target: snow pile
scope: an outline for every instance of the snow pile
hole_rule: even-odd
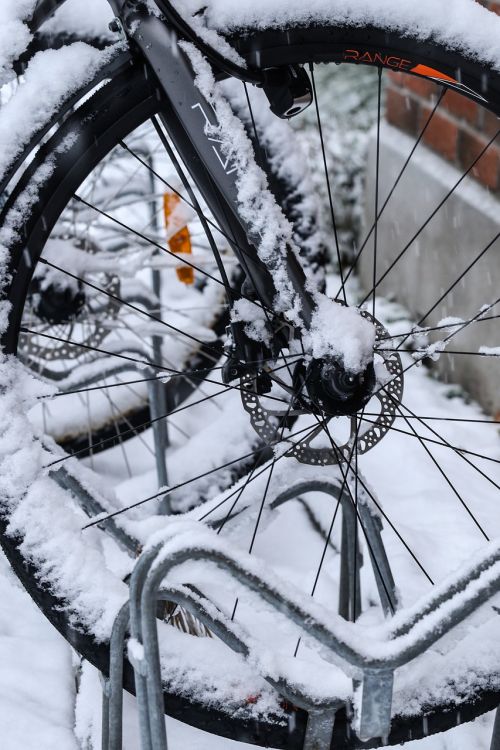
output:
[[[2,416],[3,431],[0,437],[0,496],[3,514],[9,517],[8,534],[20,539],[19,548],[24,558],[34,563],[42,581],[46,581],[55,595],[66,601],[74,623],[90,629],[97,639],[107,639],[115,614],[126,599],[127,587],[108,570],[100,543],[101,532],[82,533],[81,529],[85,516],[73,503],[70,496],[49,478],[45,469],[54,456],[43,447],[26,414],[39,397],[51,393],[52,389],[33,377],[21,363],[13,358],[4,358],[0,365],[0,412]]]
[[[305,349],[316,359],[331,357],[340,359],[347,371],[354,373],[362,372],[372,359],[375,340],[375,326],[362,316],[358,308],[345,306],[322,295],[317,295],[316,301],[317,307],[313,315],[311,327],[305,338]]]
[[[12,63],[24,52],[31,40],[32,36],[26,23],[31,16],[37,4],[37,0],[2,0],[1,9],[0,38],[0,86],[13,76]]]
[[[7,104],[0,109],[0,175],[4,174],[15,158],[29,142],[33,135],[46,125],[57,112],[60,106],[74,93],[93,79],[101,67],[111,60],[118,47],[100,51],[81,41],[57,50],[48,50],[37,53],[30,62],[26,71],[23,84]]]

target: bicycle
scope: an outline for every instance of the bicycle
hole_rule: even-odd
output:
[[[116,17],[112,28],[123,42],[54,116],[34,145],[27,144],[10,167],[7,182],[15,180],[0,217],[0,231],[8,242],[8,269],[5,276],[3,348],[7,355],[16,355],[19,337],[41,335],[22,322],[37,261],[68,277],[75,273],[61,262],[42,256],[53,229],[70,202],[137,237],[140,232],[95,203],[82,189],[108,154],[118,147],[148,170],[130,144],[130,136],[146,121],[178,173],[183,190],[167,188],[191,209],[205,230],[211,253],[210,270],[145,235],[138,239],[206,280],[202,292],[217,306],[223,292],[230,315],[225,348],[210,342],[213,366],[194,369],[148,362],[170,381],[181,375],[210,389],[207,401],[223,395],[229,405],[212,430],[193,388],[182,407],[170,409],[169,417],[183,409],[199,421],[198,441],[180,444],[174,485],[137,500],[134,484],[117,500],[48,440],[28,443],[33,473],[5,484],[6,512],[2,519],[2,546],[17,574],[41,608],[77,650],[104,673],[108,671],[111,622],[126,595],[126,587],[112,571],[102,569],[94,593],[79,576],[70,583],[58,540],[57,519],[52,510],[53,548],[44,548],[52,499],[62,507],[71,491],[91,519],[85,523],[78,510],[64,519],[71,527],[76,556],[89,561],[88,575],[97,575],[93,560],[104,529],[133,556],[165,522],[140,511],[166,495],[174,495],[179,510],[196,507],[200,500],[216,495],[195,512],[252,552],[264,517],[275,518],[265,501],[286,478],[285,462],[332,468],[340,496],[327,521],[306,508],[321,532],[319,572],[338,531],[334,525],[342,494],[347,493],[354,511],[354,585],[344,617],[355,622],[378,596],[390,615],[401,605],[388,577],[373,567],[379,590],[364,576],[362,609],[358,558],[361,546],[372,552],[359,505],[375,507],[422,576],[417,592],[434,580],[402,534],[358,468],[366,453],[368,469],[373,447],[381,451],[401,430],[423,450],[448,491],[438,490],[445,506],[458,502],[474,534],[485,541],[494,522],[495,459],[486,446],[479,451],[464,449],[403,402],[403,380],[416,386],[415,365],[447,352],[445,346],[463,331],[495,331],[495,297],[487,300],[467,276],[497,239],[473,256],[470,266],[451,277],[449,288],[412,327],[391,334],[379,292],[394,266],[405,258],[423,230],[421,225],[400,253],[382,257],[378,241],[379,223],[393,193],[383,202],[379,190],[383,70],[435,81],[442,92],[396,178],[395,191],[448,88],[497,114],[500,108],[500,87],[492,50],[481,56],[463,30],[447,36],[438,18],[433,35],[402,33],[404,17],[377,25],[376,10],[348,24],[329,22],[327,14],[260,26],[255,15],[225,38],[210,25],[223,7],[201,9],[188,20],[172,4],[158,0],[154,8],[135,2],[110,2]],[[315,72],[318,63],[375,66],[378,104],[375,195],[367,220],[368,232],[346,273],[339,245],[333,198],[328,190],[331,237],[340,277],[334,301],[322,292],[311,257],[322,243],[315,232],[297,233],[277,205],[262,173],[265,133],[255,124],[256,102],[265,98],[277,118],[298,117],[309,104],[316,109],[322,167],[329,182]],[[252,689],[237,681],[240,661],[229,675],[239,689],[233,702],[220,674],[206,691],[185,677],[192,665],[179,663],[165,686],[165,710],[173,716],[222,735],[277,747],[302,747],[308,715],[243,672]],[[391,729],[382,739],[392,744],[418,738],[471,719],[498,704],[498,677],[493,667],[480,663],[470,680],[474,652],[448,678],[445,672],[427,677],[425,684],[407,678],[394,702]],[[6,362],[4,404],[12,422],[10,454],[21,453],[33,428],[8,397],[31,382]],[[334,747],[369,747],[381,742],[381,734],[357,736],[350,723],[351,694],[342,682],[333,731]],[[468,295],[466,315],[441,323],[443,304],[463,280]],[[354,302],[346,285],[354,267],[364,265],[371,248],[368,277],[372,288]],[[218,423],[232,428],[232,440],[208,469],[202,446],[222,444]],[[484,506],[463,497],[472,478],[477,481]],[[438,347],[417,338],[423,333],[446,332]],[[234,464],[248,471],[230,493]],[[240,397],[244,406],[241,421],[228,417]],[[257,630],[260,624],[237,598],[233,613],[244,610]],[[126,688],[133,689],[132,670],[127,662],[124,678]],[[203,648],[220,652],[205,639],[195,648],[201,659]],[[98,535],[86,558],[84,536]],[[446,448],[448,459],[437,461],[434,446]],[[39,465],[59,476],[36,478]],[[243,116],[254,138],[255,154],[241,121]],[[410,339],[414,344],[413,359],[402,348]],[[478,8],[469,12],[479,21],[487,17]],[[227,256],[221,252],[215,234],[228,248]],[[493,420],[456,417],[468,423]],[[428,429],[424,436],[415,430],[415,423]],[[303,204],[292,206],[300,219]],[[165,180],[155,169],[155,184]],[[245,518],[253,531],[247,540]],[[180,428],[191,433],[190,419]],[[484,633],[491,637],[491,618]],[[41,11],[55,4],[41,2]],[[263,89],[249,94],[250,85]],[[314,662],[309,644],[306,657]]]

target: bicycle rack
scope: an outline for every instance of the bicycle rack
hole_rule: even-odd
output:
[[[137,561],[130,583],[130,601],[123,605],[115,620],[110,641],[109,677],[103,679],[103,707],[102,750],[122,750],[122,686],[124,653],[127,631],[132,635],[128,643],[128,658],[134,668],[137,700],[139,711],[142,750],[166,750],[167,744],[164,717],[163,698],[156,628],[156,606],[159,599],[173,602],[191,613],[234,651],[247,657],[250,647],[241,632],[241,626],[237,626],[199,591],[191,586],[161,586],[166,572],[186,559],[209,559],[229,571],[238,581],[259,594],[293,621],[303,627],[306,616],[298,607],[264,584],[264,594],[261,589],[263,582],[254,576],[249,578],[242,569],[223,553],[207,550],[206,554],[193,550],[161,561],[163,544],[143,553]],[[337,499],[342,508],[341,570],[339,592],[339,612],[352,620],[359,605],[359,572],[360,562],[354,542],[354,532],[357,516],[351,497],[334,482],[319,480],[297,482],[274,498],[269,506],[273,509],[308,492],[322,492]],[[336,712],[343,704],[338,700],[314,701],[286,679],[262,675],[286,700],[310,713],[304,740],[304,750],[329,750]],[[359,513],[364,527],[371,561],[383,609],[387,613],[397,607],[397,596],[392,575],[382,542],[380,520],[367,504],[359,503]]]

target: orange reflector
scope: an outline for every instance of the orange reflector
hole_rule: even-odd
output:
[[[419,64],[412,68],[411,68],[410,72],[422,76],[436,79],[448,82],[457,84],[459,82],[457,80],[435,69],[428,66],[421,64]]]
[[[192,249],[189,230],[187,226],[183,226],[167,241],[171,252],[175,253],[192,254]],[[180,201],[180,197],[174,193],[164,193],[163,202],[165,225],[168,231],[171,227],[174,212]],[[175,268],[178,279],[185,284],[194,284],[194,269],[186,265],[182,265]]]

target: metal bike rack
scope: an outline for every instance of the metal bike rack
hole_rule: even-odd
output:
[[[122,750],[122,695],[123,663],[126,639],[129,630],[136,648],[128,648],[128,658],[134,669],[143,750],[165,750],[167,743],[165,731],[162,684],[156,632],[156,607],[159,600],[172,602],[190,612],[234,651],[247,657],[251,647],[241,633],[241,626],[236,627],[227,615],[213,605],[200,591],[190,586],[163,586],[162,581],[167,569],[181,563],[179,559],[157,566],[163,547],[159,546],[142,554],[135,567],[130,584],[130,600],[122,607],[115,620],[110,643],[109,678],[104,680],[102,750]],[[342,508],[341,577],[339,591],[339,612],[353,619],[360,588],[359,567],[354,541],[354,532],[357,515],[351,498],[335,481],[299,481],[274,498],[269,505],[272,510],[308,492],[326,493],[339,502]],[[339,700],[314,701],[300,689],[285,679],[262,675],[286,700],[309,713],[303,750],[329,750],[336,712],[342,705]],[[386,612],[398,604],[394,583],[381,538],[381,524],[378,517],[365,503],[359,503],[360,519],[366,530],[366,539],[382,605]],[[226,568],[238,581],[258,592],[260,585],[257,579],[247,580],[243,572],[226,557],[217,553],[213,556],[187,553],[190,559],[210,559]],[[290,613],[283,608],[283,600],[277,592],[267,591],[263,597],[297,624],[304,626],[304,621],[296,606]]]
[[[186,586],[165,586],[165,578],[177,567],[187,561],[213,563],[301,628],[311,640],[315,640],[348,666],[347,674],[351,675],[356,690],[354,730],[361,741],[389,736],[394,671],[423,653],[485,603],[500,590],[500,545],[490,545],[484,554],[444,584],[435,588],[418,607],[387,621],[372,639],[371,647],[376,647],[379,656],[371,656],[361,636],[366,632],[334,615],[329,626],[300,600],[294,599],[271,577],[264,578],[252,568],[252,558],[245,556],[245,565],[241,561],[242,555],[230,552],[212,532],[206,531],[206,541],[202,540],[197,523],[190,532],[198,531],[196,541],[191,543],[189,530],[185,525],[180,536],[170,533],[173,544],[169,548],[169,539],[142,554],[137,563],[131,579],[129,604],[122,610],[115,625],[111,660],[122,660],[127,621],[130,616],[130,629],[133,648],[129,648],[129,659],[134,666],[143,748],[149,750],[167,750],[157,628],[156,605],[158,599],[168,598],[190,611],[234,650],[244,655],[250,652],[251,639],[239,625],[236,633],[230,617],[211,606],[207,612],[204,598]],[[262,674],[280,693],[310,714],[304,747],[308,750],[327,750],[330,743],[333,717],[339,706],[335,697],[315,703],[285,676],[278,679]],[[117,701],[117,679],[112,669],[112,683],[109,694]],[[114,702],[113,725],[110,718],[109,727],[116,727],[116,706]],[[119,745],[108,744],[110,749],[117,750]]]

